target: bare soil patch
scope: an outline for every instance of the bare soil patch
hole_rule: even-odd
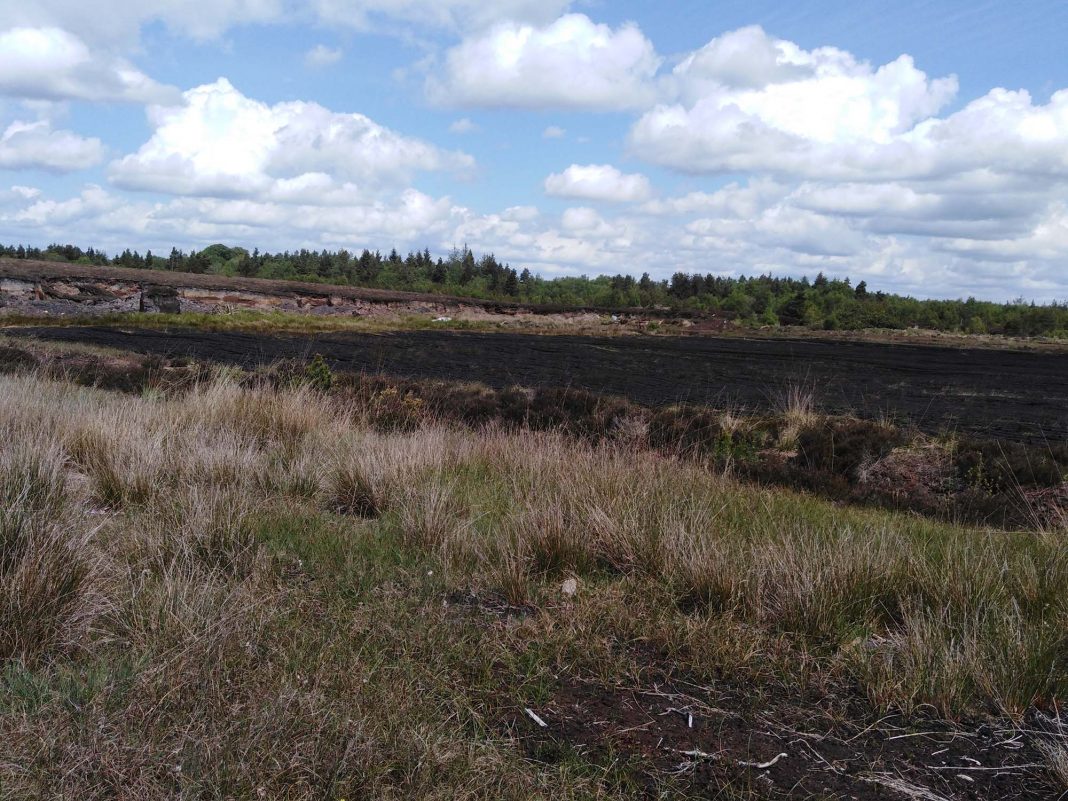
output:
[[[506,723],[532,758],[552,762],[571,752],[596,762],[621,764],[651,795],[671,784],[698,797],[731,797],[730,790],[755,792],[756,797],[792,799],[986,799],[1055,799],[1059,797],[1045,770],[1044,756],[1029,730],[1006,722],[955,726],[939,720],[906,722],[894,714],[863,724],[865,714],[835,719],[831,698],[764,698],[725,684],[710,687],[662,676],[636,686],[609,686],[566,679],[556,687],[550,700],[534,709],[517,711]],[[543,728],[530,713],[546,724]]]

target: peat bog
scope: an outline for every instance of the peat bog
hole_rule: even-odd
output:
[[[932,434],[953,430],[988,438],[1043,443],[1068,442],[1068,354],[836,341],[781,340],[699,337],[626,337],[534,336],[506,333],[407,331],[384,333],[344,333],[310,336],[276,336],[238,332],[74,326],[11,328],[5,334],[112,347],[147,354],[190,357],[249,367],[321,354],[332,369],[405,378],[479,382],[493,388],[562,386],[622,397],[649,406],[684,403],[759,411],[775,408],[787,387],[803,386],[814,395],[823,411],[906,422]]]

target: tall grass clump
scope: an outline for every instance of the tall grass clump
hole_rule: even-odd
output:
[[[37,448],[18,441],[8,443],[0,452],[0,661],[13,658],[31,663],[55,651],[70,651],[85,647],[94,622],[106,611],[106,601],[101,592],[105,569],[93,541],[95,532],[75,508],[71,508],[63,456],[54,444],[41,443]]]

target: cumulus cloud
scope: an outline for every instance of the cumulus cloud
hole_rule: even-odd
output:
[[[1027,92],[995,89],[946,117],[936,116],[958,92],[955,76],[931,79],[906,55],[877,68],[831,46],[807,51],[788,41],[772,38],[759,28],[746,28],[717,38],[679,62],[666,85],[677,100],[646,111],[629,133],[632,150],[649,161],[690,173],[756,172],[808,178],[866,182],[942,179],[978,170],[996,174],[1027,174],[1043,180],[1068,175],[1068,91],[1056,92],[1046,105],[1036,105]]]
[[[738,265],[867,277],[888,287],[920,294],[966,294],[976,290],[1005,298],[1021,287],[1047,300],[1068,294],[1068,275],[1062,271],[1068,252],[1064,234],[1064,199],[1068,194],[1068,91],[1054,92],[1047,103],[1038,103],[1026,92],[996,88],[947,115],[944,110],[957,93],[956,77],[930,78],[907,55],[876,67],[832,46],[809,51],[754,27],[725,34],[683,58],[661,84],[666,99],[640,115],[628,137],[632,152],[650,162],[695,175],[748,173],[750,181],[646,202],[640,212],[680,225],[680,252],[714,252]]]
[[[543,130],[542,137],[545,139],[558,139],[563,138],[566,134],[566,130],[561,127],[553,125],[550,125]]]
[[[0,94],[29,99],[60,100],[74,99],[94,101],[167,102],[177,95],[176,90],[160,85],[122,59],[94,52],[79,38],[61,28],[49,27],[40,28],[18,27],[0,32]]]
[[[20,228],[38,230],[43,227],[57,233],[64,230],[65,226],[80,220],[91,220],[95,227],[102,215],[115,210],[122,202],[97,185],[87,185],[77,196],[63,200],[58,200],[43,197],[40,192],[24,193],[24,203],[7,214],[0,215],[0,221],[16,230]]]
[[[925,296],[977,296],[1009,299],[1022,293],[1040,300],[1063,299],[1068,293],[1068,277],[1062,267],[1068,257],[1068,208],[1055,201],[1020,234],[982,240],[889,235],[867,230],[864,217],[850,217],[804,208],[801,201],[819,187],[733,184],[715,190],[663,201],[685,201],[691,210],[684,214],[651,215],[630,207],[599,209],[576,205],[554,216],[527,205],[479,215],[447,198],[436,198],[414,190],[376,198],[353,196],[335,205],[283,202],[267,198],[223,198],[181,197],[157,202],[91,186],[74,197],[56,199],[25,185],[0,192],[0,227],[12,238],[24,241],[72,239],[110,250],[130,246],[157,250],[175,245],[186,248],[221,241],[272,249],[311,247],[431,248],[444,253],[457,241],[520,266],[555,274],[650,272],[654,278],[667,278],[676,270],[727,275],[764,273],[848,276],[873,286]]]
[[[615,110],[646,107],[654,98],[653,80],[661,62],[654,48],[637,26],[629,23],[615,30],[579,14],[568,14],[543,27],[509,21],[498,24],[484,32],[469,37],[446,53],[443,73],[429,77],[426,91],[438,103],[484,107],[541,108],[567,108],[597,110]]]
[[[952,76],[932,80],[906,55],[877,68],[831,46],[808,52],[789,42],[772,38],[758,28],[747,28],[713,39],[708,45],[685,58],[673,71],[669,85],[679,100],[650,109],[636,123],[629,138],[635,151],[651,161],[689,172],[763,171],[814,176],[884,173],[915,153],[910,137],[957,94],[957,79]]]
[[[421,140],[403,136],[362,115],[336,113],[314,103],[288,102],[270,105],[245,97],[225,79],[184,92],[182,105],[150,108],[149,116],[154,134],[138,151],[112,163],[108,174],[115,185],[124,188],[179,194],[227,197],[264,196],[295,202],[317,200],[321,203],[345,203],[354,192],[402,184],[418,171],[448,170],[461,172],[473,168],[473,159],[465,154],[445,151]]]
[[[547,194],[556,197],[607,202],[637,202],[646,200],[650,197],[652,190],[648,178],[640,174],[625,174],[611,165],[579,165],[573,164],[561,173],[553,173],[545,180],[544,187]]]
[[[678,196],[655,197],[648,178],[605,164],[574,165],[545,179],[546,194],[576,201],[557,215],[523,204],[485,215],[411,187],[418,171],[469,171],[472,158],[387,129],[360,114],[339,114],[314,103],[265,104],[246,97],[224,80],[172,95],[117,56],[125,31],[155,19],[186,35],[204,38],[243,22],[281,19],[286,9],[270,0],[220,0],[214,4],[113,0],[81,5],[45,0],[0,7],[0,88],[0,93],[62,109],[64,99],[150,102],[148,141],[109,167],[110,189],[91,186],[69,197],[53,197],[32,186],[0,190],[0,228],[25,241],[76,239],[102,246],[199,246],[217,240],[278,249],[309,246],[448,248],[461,241],[519,265],[552,272],[702,272],[848,275],[877,287],[928,295],[1030,296],[1047,299],[1068,297],[1068,90],[1040,102],[1025,92],[996,89],[946,112],[957,90],[954,77],[930,77],[908,56],[875,66],[833,47],[806,50],[754,27],[723,34],[664,71],[652,45],[634,25],[611,27],[567,11],[568,2],[442,0],[320,0],[311,12],[349,26],[428,31],[466,36],[437,62],[425,88],[437,102],[460,105],[634,112],[630,150],[647,161],[692,175]],[[0,127],[0,167],[72,170],[100,162],[103,145],[40,120]],[[130,19],[77,20],[127,10]],[[329,62],[335,53],[323,45],[310,62]],[[461,117],[449,129],[470,132],[474,124]],[[170,194],[162,201],[126,189]],[[545,139],[564,136],[563,128],[549,126]]]
[[[17,241],[83,241],[111,251],[129,247],[163,249],[176,245],[183,248],[198,247],[217,241],[240,243],[278,250],[300,247],[377,248],[388,242],[407,249],[450,238],[454,227],[462,218],[461,210],[447,198],[435,198],[410,188],[390,198],[354,199],[346,206],[294,205],[270,200],[180,197],[162,201],[149,201],[90,185],[70,198],[53,198],[19,186],[0,194],[0,226]]]
[[[1051,268],[1054,263],[1063,264],[1068,255],[1068,205],[1063,201],[1057,201],[1049,206],[1026,235],[1008,238],[986,239],[969,237],[949,238],[938,244],[940,250],[975,259],[996,262],[1028,262],[1039,260],[1047,262]],[[1063,282],[1063,271],[1060,278]]]
[[[54,130],[47,120],[32,122],[17,121],[10,124],[0,137],[0,169],[42,169],[57,172],[67,172],[86,169],[102,162],[104,149],[102,142],[95,138],[84,138],[70,131]]]
[[[332,48],[323,44],[318,44],[306,51],[304,59],[307,66],[315,68],[319,68],[329,66],[338,62],[343,56],[343,50],[340,48]]]

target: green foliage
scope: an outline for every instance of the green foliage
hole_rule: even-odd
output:
[[[968,299],[924,300],[871,290],[863,279],[854,287],[849,279],[830,279],[821,273],[812,281],[771,275],[730,277],[722,273],[676,273],[668,280],[653,281],[646,272],[637,281],[632,275],[560,277],[549,280],[499,261],[491,254],[477,256],[466,246],[434,259],[429,250],[401,255],[395,249],[385,256],[379,251],[286,251],[275,254],[217,244],[186,253],[174,247],[166,258],[127,249],[110,260],[102,251],[54,244],[44,248],[0,245],[0,256],[212,274],[312,282],[442,294],[556,306],[608,308],[670,307],[676,310],[725,316],[748,326],[781,325],[840,330],[916,328],[960,333],[1068,338],[1068,301],[1043,305],[1018,300],[1007,304]]]
[[[313,359],[305,369],[304,376],[307,383],[313,388],[324,392],[330,389],[333,383],[333,373],[321,354],[316,354]]]

